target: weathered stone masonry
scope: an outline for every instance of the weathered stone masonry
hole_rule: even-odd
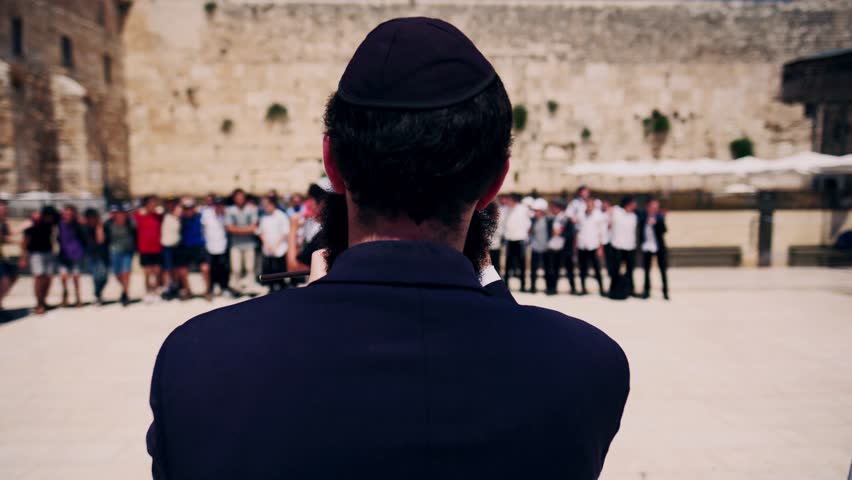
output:
[[[0,0],[0,191],[10,193],[34,190],[98,195],[105,193],[120,196],[129,195],[128,149],[121,34],[129,2],[121,0]]]
[[[218,1],[212,14],[205,11],[204,2],[191,0],[136,0],[129,18],[125,36],[133,192],[223,191],[238,185],[253,189],[299,189],[320,175],[321,114],[326,100],[358,42],[379,22],[397,16],[424,15],[445,18],[467,32],[493,61],[508,87],[512,100],[530,111],[527,128],[517,134],[508,188],[556,191],[574,186],[561,170],[572,162],[652,159],[652,149],[643,132],[642,120],[656,108],[668,116],[672,125],[659,154],[668,158],[728,157],[728,142],[745,134],[753,139],[757,154],[770,159],[809,149],[811,125],[801,108],[778,101],[781,64],[797,56],[852,44],[852,6],[844,1],[740,2],[515,2],[511,4],[475,1],[439,2],[407,1],[322,3],[238,0]],[[265,122],[266,110],[274,103],[285,105],[289,116],[284,122]],[[559,106],[551,113],[547,105],[550,100]]]
[[[126,195],[224,192],[236,186],[252,189],[301,190],[320,175],[321,114],[325,102],[358,42],[379,22],[397,16],[423,15],[446,18],[467,32],[498,68],[514,103],[529,110],[527,127],[516,135],[509,189],[556,191],[575,186],[563,167],[583,161],[653,160],[654,146],[643,130],[643,121],[655,108],[668,117],[672,128],[660,138],[659,158],[728,157],[728,142],[745,134],[753,140],[757,155],[771,159],[810,148],[811,123],[800,106],[783,104],[778,98],[782,63],[804,55],[852,45],[852,3],[846,0],[736,1],[613,1],[393,0],[373,1],[215,0],[208,10],[206,0],[0,0],[0,192],[20,192],[36,188],[75,193]],[[14,53],[13,17],[23,23],[23,56]],[[73,68],[63,66],[62,35],[72,40]],[[286,108],[286,113],[268,121],[267,112],[275,103]],[[110,81],[106,78],[104,57],[109,57]]]

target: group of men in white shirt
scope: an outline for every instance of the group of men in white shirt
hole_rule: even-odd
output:
[[[201,213],[201,221],[209,267],[208,295],[212,294],[214,285],[234,294],[253,293],[258,273],[274,273],[306,268],[304,259],[313,252],[320,226],[317,216],[318,199],[313,196],[301,197],[299,203],[292,205],[285,211],[279,203],[276,195],[270,194],[261,197],[258,203],[249,201],[244,191],[238,189],[232,195],[232,206],[225,206],[224,200],[211,195]],[[268,284],[271,292],[285,288],[285,283],[280,281]],[[260,259],[255,258],[259,249]]]
[[[519,277],[522,291],[537,292],[538,270],[544,269],[546,294],[555,295],[558,280],[563,269],[570,286],[571,294],[584,295],[588,293],[586,282],[591,268],[601,296],[609,294],[615,298],[630,296],[648,297],[650,293],[650,272],[652,261],[656,257],[661,273],[664,297],[668,300],[667,255],[664,238],[666,230],[664,217],[659,208],[659,201],[652,198],[648,200],[646,210],[637,213],[637,201],[632,197],[626,196],[615,207],[592,197],[590,189],[584,186],[578,190],[575,198],[567,203],[559,200],[548,202],[542,198],[522,198],[516,194],[503,196],[500,200],[500,220],[491,245],[491,261],[499,271],[502,244],[506,246],[504,277],[507,283],[513,277]],[[645,276],[644,292],[637,296],[633,283],[633,277],[638,251],[641,251]],[[528,290],[526,280],[526,248],[530,251],[530,284]],[[576,289],[574,273],[574,258],[577,258],[581,289]],[[610,289],[604,289],[601,259],[610,279]]]

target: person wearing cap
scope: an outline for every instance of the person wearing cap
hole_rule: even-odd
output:
[[[130,302],[129,293],[129,284],[134,254],[136,250],[136,236],[135,228],[127,211],[127,207],[120,204],[114,204],[109,209],[110,217],[104,225],[104,231],[110,255],[110,262],[113,273],[119,281],[122,291],[120,299],[122,305],[127,306]]]
[[[373,480],[467,478],[595,479],[600,474],[609,446],[619,427],[629,388],[629,363],[618,344],[594,326],[551,310],[517,304],[506,291],[491,293],[479,281],[482,264],[463,253],[472,224],[494,199],[508,171],[513,109],[502,83],[490,63],[458,29],[440,19],[410,18],[387,21],[371,32],[355,52],[325,110],[324,165],[335,191],[345,197],[345,225],[323,225],[323,231],[345,227],[349,245],[340,251],[329,250],[327,274],[303,288],[288,289],[200,315],[174,330],[160,348],[151,382],[152,423],[147,437],[154,478],[369,478]],[[477,253],[487,255],[488,239],[483,239]]]
[[[551,224],[546,216],[548,206],[548,202],[543,198],[537,198],[532,203],[533,218],[529,236],[529,241],[531,253],[530,262],[530,293],[537,293],[537,287],[538,271],[545,266],[544,260],[547,250],[550,237]]]

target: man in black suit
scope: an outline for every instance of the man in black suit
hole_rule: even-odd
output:
[[[398,479],[547,478],[594,479],[600,474],[609,446],[618,429],[629,388],[628,362],[619,345],[594,326],[554,311],[515,304],[506,290],[482,288],[477,264],[463,254],[471,218],[492,201],[507,174],[512,120],[510,99],[489,62],[460,31],[440,19],[396,19],[378,26],[358,48],[326,108],[323,152],[326,171],[336,192],[345,193],[348,246],[329,258],[328,274],[304,288],[289,289],[200,315],[179,327],[164,341],[154,368],[150,395],[154,419],[148,434],[154,477],[175,479],[342,478]]]
[[[644,275],[644,289],[643,298],[649,298],[651,289],[650,274],[653,258],[656,257],[661,276],[663,297],[669,301],[669,294],[667,276],[667,263],[668,255],[665,237],[667,230],[664,214],[660,210],[659,200],[653,197],[647,202],[646,210],[639,215],[639,244],[642,252]]]

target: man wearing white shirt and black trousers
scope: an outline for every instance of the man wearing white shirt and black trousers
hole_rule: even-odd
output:
[[[635,268],[637,241],[637,230],[638,220],[635,212],[637,204],[635,199],[631,196],[624,196],[620,202],[619,206],[614,207],[611,219],[611,244],[615,251],[616,256],[615,273],[620,274],[622,264],[626,265],[625,278],[627,282],[628,295],[635,296],[633,277],[633,272]],[[613,277],[610,289],[617,283]]]
[[[644,285],[643,298],[650,298],[650,271],[653,259],[656,255],[661,276],[663,296],[667,301],[669,298],[667,276],[667,249],[664,237],[667,230],[664,216],[659,209],[659,200],[652,198],[647,202],[646,209],[639,217],[639,242],[643,257]]]
[[[278,208],[274,198],[268,196],[263,198],[261,204],[265,213],[260,219],[257,233],[261,240],[263,257],[262,268],[264,274],[283,272],[287,271],[286,255],[289,245],[290,222],[285,213]],[[269,283],[270,292],[281,290],[287,286],[283,280]]]
[[[589,265],[591,264],[598,284],[600,295],[605,295],[599,258],[603,253],[603,241],[606,235],[607,219],[604,213],[595,207],[595,201],[589,197],[586,201],[586,210],[580,213],[577,218],[577,243],[582,295],[588,294],[586,283]]]
[[[207,284],[207,292],[205,296],[209,299],[212,298],[215,286],[218,285],[223,293],[230,292],[232,296],[237,297],[237,292],[229,288],[230,265],[228,251],[228,236],[225,224],[225,216],[226,208],[222,198],[214,197],[212,206],[202,207],[201,214],[202,231],[204,237],[209,266],[209,276]]]
[[[529,236],[531,221],[528,208],[520,203],[521,197],[517,194],[511,194],[507,203],[508,209],[504,234],[507,243],[504,279],[508,286],[511,276],[519,276],[521,284],[521,292],[526,291],[526,277],[525,244]]]

